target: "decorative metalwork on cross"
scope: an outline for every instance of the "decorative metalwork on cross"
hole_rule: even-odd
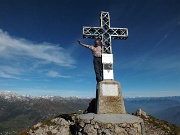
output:
[[[102,55],[103,73],[103,80],[112,80],[114,79],[113,68],[113,63],[112,46],[111,39],[115,39],[126,40],[128,37],[128,28],[111,28],[110,25],[110,17],[109,12],[107,12],[101,11],[100,20],[100,27],[90,27],[84,26],[83,29],[83,38],[89,38],[94,39],[92,38],[99,39],[97,38],[101,39],[101,42],[106,44],[104,45],[106,46],[102,46]]]

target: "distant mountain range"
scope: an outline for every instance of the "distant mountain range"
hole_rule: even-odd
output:
[[[173,124],[175,124],[178,126],[180,126],[180,96],[175,96],[173,97],[148,97],[130,98],[125,98],[125,105],[127,112],[131,113],[132,112],[136,112],[134,111],[138,108],[141,108],[146,112],[151,115],[159,119],[165,120]]]
[[[92,99],[86,99],[74,97],[70,97],[64,98],[60,96],[49,96],[35,97],[18,95],[18,94],[7,91],[8,92],[1,92],[0,95],[0,135],[2,134],[3,135],[11,133],[13,135],[18,132],[30,127],[39,121],[44,120],[51,118],[60,114],[69,113],[75,112],[79,110],[85,110],[91,100]]]
[[[89,103],[92,99],[73,97],[50,96],[33,97],[29,95],[19,95],[15,93],[8,91],[0,92],[0,134],[15,134],[20,131],[24,130],[38,122],[44,120],[54,117],[61,114],[66,114],[76,112],[80,110],[84,110],[88,107]],[[149,114],[160,119],[162,119],[174,124],[180,126],[180,96],[174,97],[144,97],[128,98],[124,98],[126,110],[129,113],[133,113],[139,108],[141,108]]]

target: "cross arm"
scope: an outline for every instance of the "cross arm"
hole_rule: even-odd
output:
[[[110,33],[112,39],[119,39],[124,40],[128,38],[128,28],[112,28],[107,31]]]
[[[84,26],[83,29],[83,38],[96,38],[96,39],[101,37],[99,36],[103,33],[103,29],[100,27],[90,27]]]

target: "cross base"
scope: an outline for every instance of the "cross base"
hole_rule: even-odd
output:
[[[104,80],[101,82],[99,82],[97,92],[97,96],[96,94],[97,100],[97,109],[96,107],[97,114],[124,114],[126,113],[124,105],[124,101],[122,96],[122,92],[120,87],[120,83],[115,81],[109,80]]]

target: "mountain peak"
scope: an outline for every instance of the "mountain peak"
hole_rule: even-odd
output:
[[[33,99],[45,99],[53,101],[55,100],[57,101],[64,100],[69,101],[85,99],[92,99],[90,98],[86,98],[74,96],[65,97],[59,96],[52,96],[48,95],[40,96],[35,97],[30,95],[23,95],[17,94],[11,91],[2,91],[4,92],[0,92],[0,96],[1,100],[7,100],[11,102],[12,101],[21,101]]]
[[[3,91],[5,92],[0,92],[0,95],[1,99],[7,100],[10,101],[18,101],[16,100],[21,101],[28,100],[30,99],[26,96],[23,96],[10,91]]]

